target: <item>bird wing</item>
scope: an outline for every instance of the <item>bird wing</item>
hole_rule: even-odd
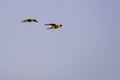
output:
[[[38,23],[38,21],[37,20],[33,20],[33,21]]]
[[[54,29],[56,26],[57,25],[53,23],[51,24],[44,24],[46,25],[50,25],[53,26],[49,29]]]
[[[27,20],[23,20],[22,22],[31,22],[33,20],[29,19],[25,19]]]
[[[57,25],[53,23],[51,24],[44,24],[47,25],[55,26]]]
[[[38,22],[36,19],[32,18],[24,20],[21,22],[32,22],[33,21],[34,22]]]

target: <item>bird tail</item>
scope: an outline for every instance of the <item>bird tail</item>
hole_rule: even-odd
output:
[[[49,25],[51,24],[45,24],[45,26]]]
[[[22,20],[22,22],[29,22],[26,20]]]
[[[25,20],[22,20],[22,22],[25,22]]]
[[[47,30],[52,29],[52,27],[48,28],[47,29]]]

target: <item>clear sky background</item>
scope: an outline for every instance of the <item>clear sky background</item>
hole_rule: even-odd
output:
[[[0,80],[120,80],[120,0],[1,0],[0,3],[0,43]],[[47,23],[51,23],[62,24],[63,26],[62,28],[54,30],[45,29],[51,26],[43,26]],[[32,18],[32,17],[37,19],[40,23],[22,23],[21,21],[28,18]]]

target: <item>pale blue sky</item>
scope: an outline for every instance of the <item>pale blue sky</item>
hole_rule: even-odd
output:
[[[0,80],[120,80],[120,1],[118,0],[61,0],[0,0],[0,16],[1,20],[0,27]],[[45,30],[50,26],[43,26],[47,23],[57,23],[57,24],[61,23],[63,26],[62,28],[54,30]],[[40,22],[38,23],[21,23],[22,20],[32,17],[35,18]]]

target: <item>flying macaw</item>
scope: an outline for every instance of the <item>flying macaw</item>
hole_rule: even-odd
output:
[[[37,22],[35,23],[39,22],[37,20],[33,18],[30,18],[25,20],[21,21],[23,22]]]
[[[62,24],[56,24],[52,23],[50,24],[44,24],[47,25],[51,25],[51,27],[49,28],[46,29],[55,29],[63,27],[62,26]]]

